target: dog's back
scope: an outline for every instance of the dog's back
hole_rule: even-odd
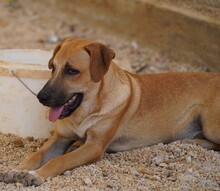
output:
[[[204,136],[207,139],[215,143],[220,144],[220,138],[214,135],[209,136],[210,129],[210,125],[208,126],[207,121],[211,119],[215,120],[219,119],[220,113],[220,86],[220,75],[216,73],[169,73],[145,75],[128,74],[128,77],[135,80],[139,86],[133,85],[132,93],[135,94],[140,91],[140,96],[136,96],[132,95],[133,99],[129,104],[134,102],[138,104],[132,115],[124,116],[121,123],[121,128],[116,136],[115,140],[110,146],[110,150],[114,150],[114,148],[121,150],[152,145],[161,142],[167,143],[179,139],[190,139]],[[220,119],[214,128],[215,133],[220,134]],[[139,98],[139,100],[134,100]]]

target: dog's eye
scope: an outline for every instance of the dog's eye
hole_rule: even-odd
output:
[[[79,71],[72,68],[68,68],[67,71],[67,73],[71,75],[75,75],[79,73]]]

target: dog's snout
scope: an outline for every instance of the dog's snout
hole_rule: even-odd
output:
[[[46,92],[42,91],[40,91],[37,96],[38,100],[43,104],[47,103],[49,99],[50,95]]]

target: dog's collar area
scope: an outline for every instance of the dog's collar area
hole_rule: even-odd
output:
[[[53,108],[50,109],[49,119],[51,122],[55,122],[58,119],[62,119],[71,115],[80,105],[83,99],[83,93],[75,93],[64,105],[59,107]]]

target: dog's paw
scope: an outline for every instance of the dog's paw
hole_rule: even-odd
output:
[[[44,181],[44,179],[39,176],[36,172],[32,171],[23,171],[13,170],[6,173],[0,173],[0,182],[10,183],[14,183],[17,182],[21,183],[25,186],[37,186],[41,185]]]
[[[30,171],[22,172],[22,171],[14,177],[15,182],[19,182],[23,184],[25,186],[37,186],[41,185],[44,181],[44,179],[39,176],[35,171]]]
[[[0,182],[10,183],[15,182],[15,178],[17,175],[18,173],[19,175],[19,171],[15,170],[11,170],[11,171],[4,173],[0,173]]]

